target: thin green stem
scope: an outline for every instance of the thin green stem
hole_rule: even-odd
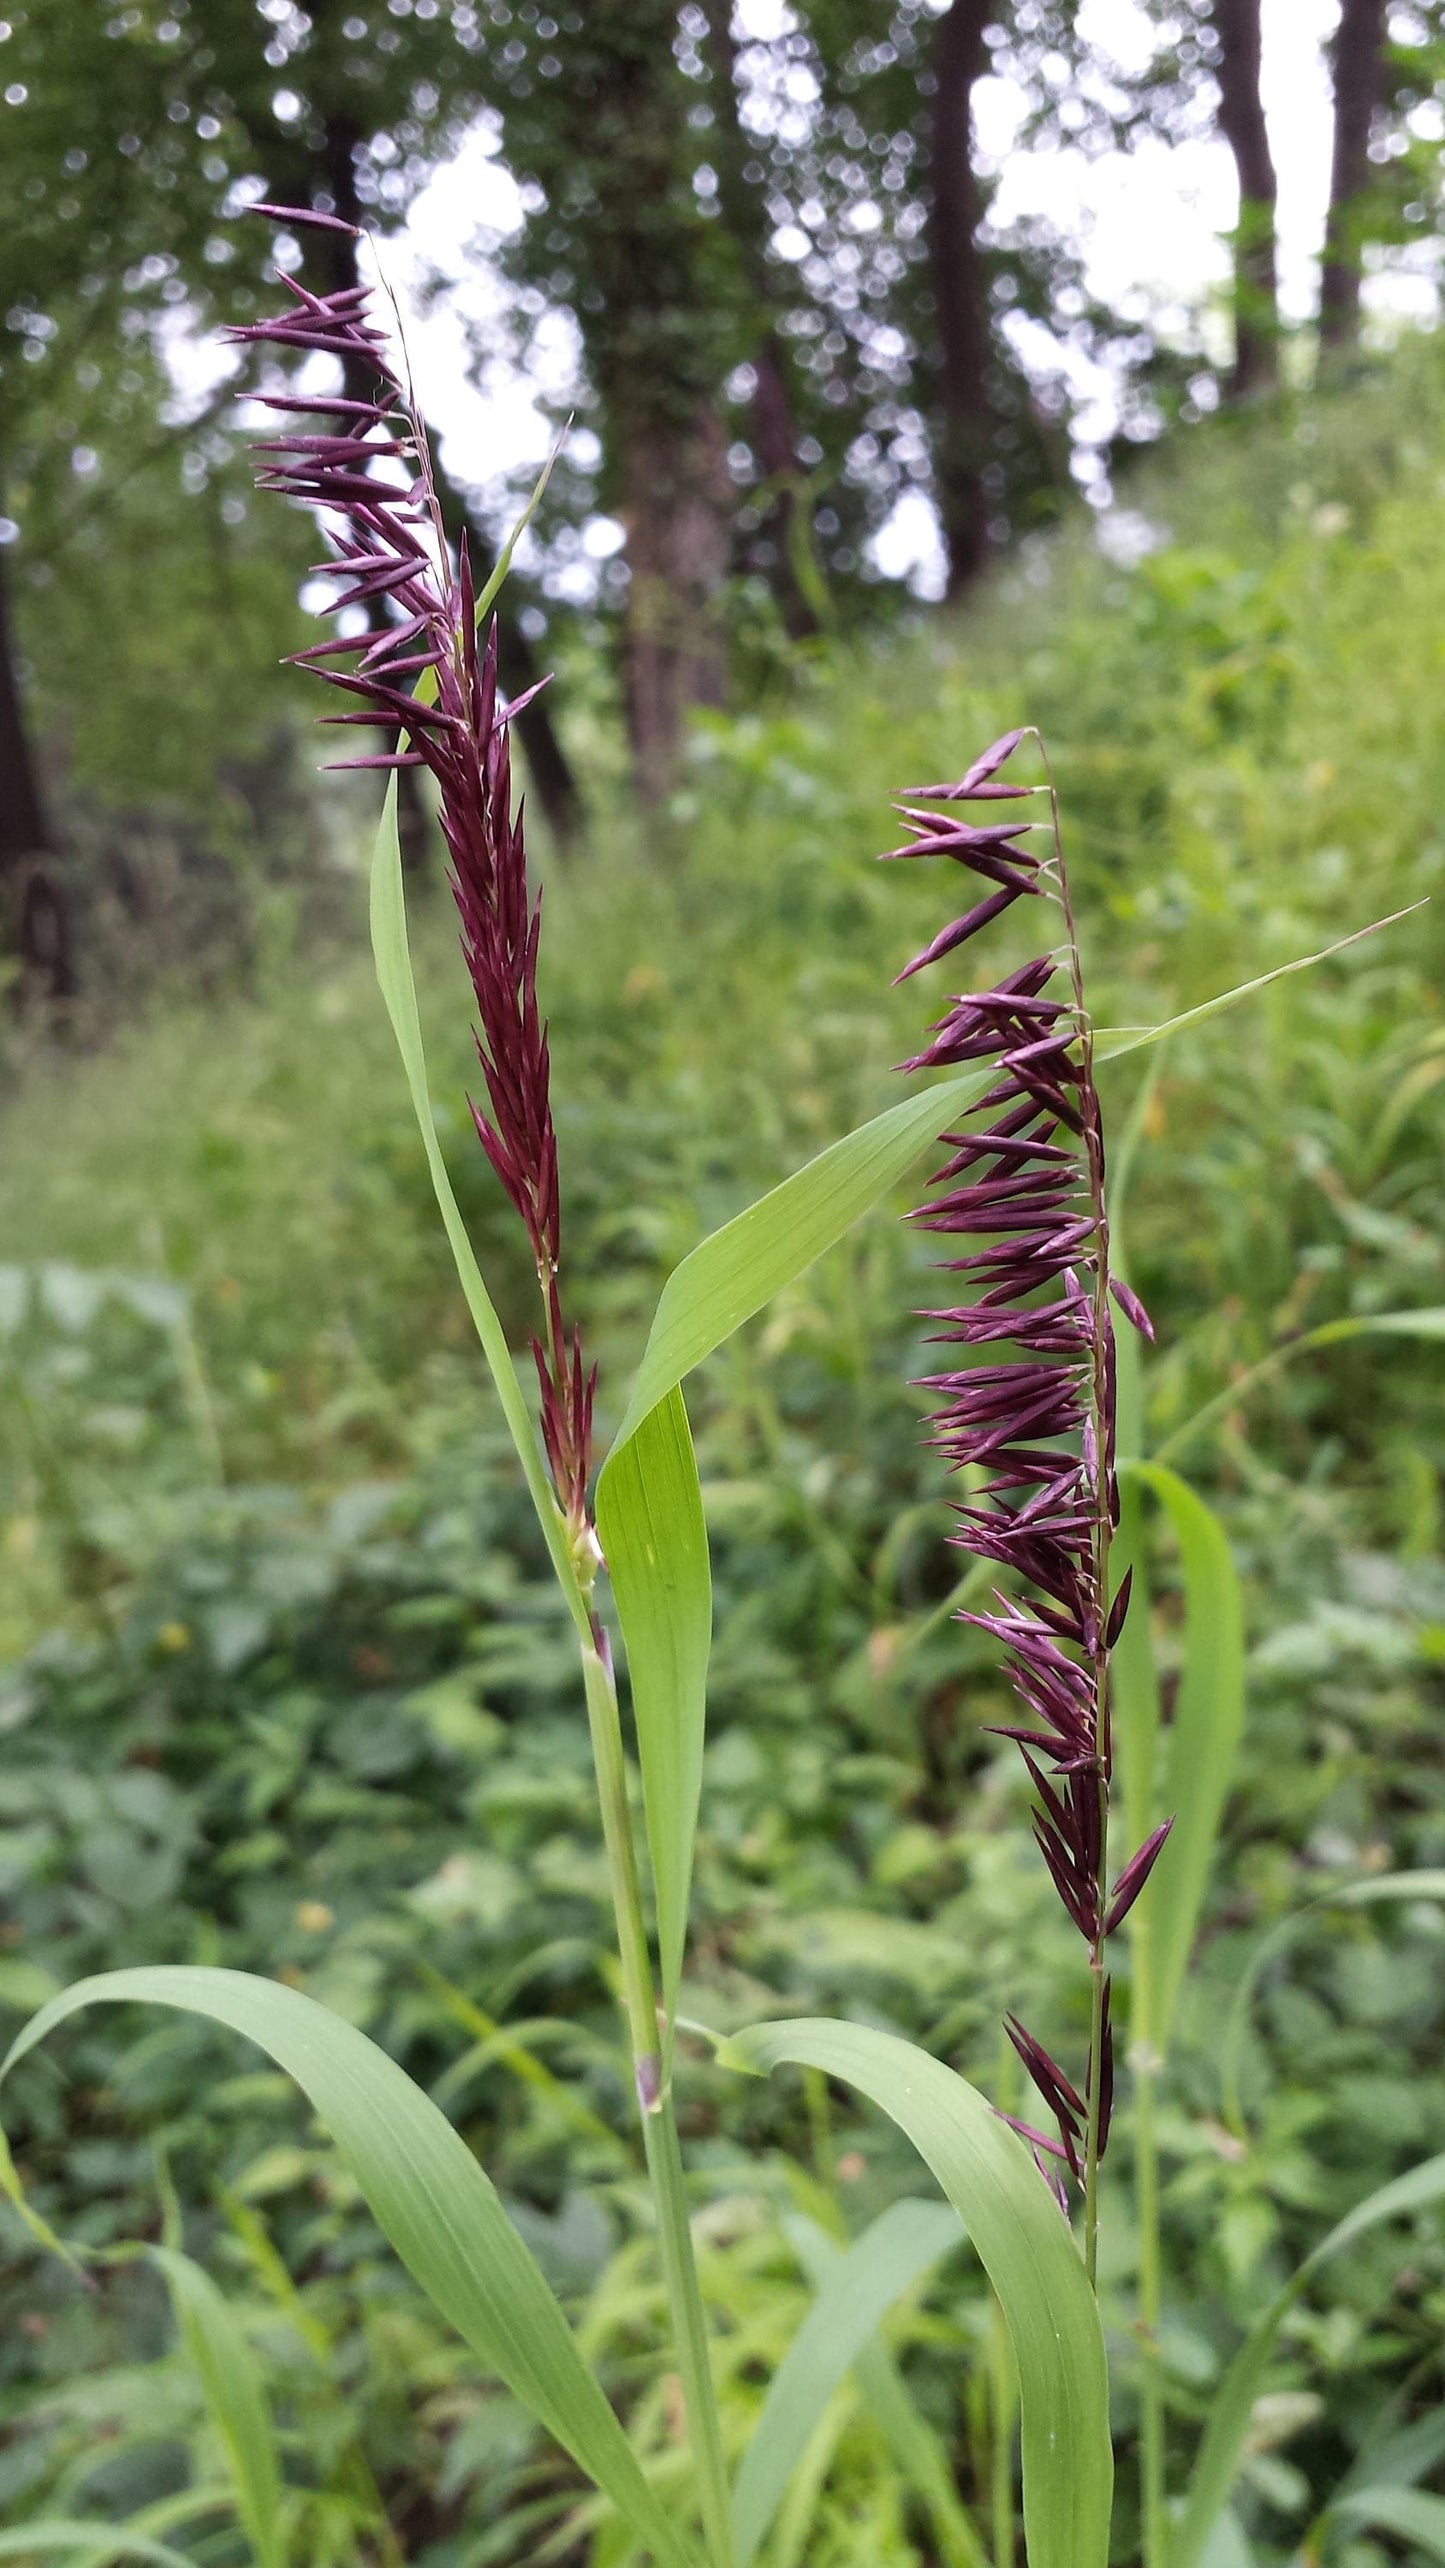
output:
[[[653,1972],[641,1904],[636,1850],[615,1684],[601,1629],[581,1653],[591,1739],[617,1931],[623,1994],[647,2164],[658,2220],[659,2251],[695,2465],[704,2535],[711,2568],[733,2568],[734,2556],[728,2484],[670,2082],[664,2079]]]
[[[1084,2262],[1090,2285],[1096,2284],[1097,2268],[1102,2083],[1106,1982],[1101,1939],[1091,1950],[1091,2018],[1084,2177]],[[1107,1804],[1101,1791],[1101,1839],[1107,1826]],[[1101,1846],[1101,1873],[1106,1848]]]
[[[1134,2070],[1134,2144],[1136,2208],[1139,2244],[1139,2336],[1142,2360],[1140,2387],[1140,2505],[1143,2568],[1164,2568],[1167,2535],[1164,2468],[1164,2418],[1158,2335],[1161,2310],[1161,2276],[1159,2170],[1155,2116],[1157,2075],[1151,2057],[1141,2062],[1136,2055]]]

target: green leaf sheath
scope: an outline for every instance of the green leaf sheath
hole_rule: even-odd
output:
[[[586,1613],[569,1558],[563,1525],[545,1466],[538,1434],[495,1308],[482,1277],[446,1170],[432,1111],[417,996],[408,942],[393,779],[389,786],[376,841],[371,874],[371,933],[377,978],[399,1050],[436,1198],[465,1295],[563,1592],[583,1637],[588,1633]]]
[[[227,2455],[239,2515],[259,2568],[286,2568],[286,2546],[282,2515],[282,2477],[277,2443],[259,2366],[228,2305],[210,2276],[190,2258],[168,2247],[153,2246],[146,2255],[166,2280],[179,2330]]]
[[[1163,1505],[1179,1543],[1185,1600],[1183,1669],[1172,1721],[1165,1736],[1157,1815],[1174,1814],[1174,1826],[1140,1904],[1148,1903],[1150,2021],[1134,2030],[1160,2053],[1166,2051],[1172,2019],[1193,1944],[1244,1724],[1244,1647],[1242,1597],[1226,1535],[1215,1513],[1168,1467],[1135,1461],[1120,1464],[1123,1484],[1149,1490]]]
[[[666,1282],[613,1450],[615,1454],[659,1401],[788,1283],[803,1273],[900,1179],[920,1153],[986,1093],[992,1073],[975,1071],[922,1090],[832,1145],[692,1250]]]
[[[1227,2503],[1238,2473],[1254,2403],[1262,2388],[1281,2324],[1311,2277],[1325,2263],[1381,2223],[1429,2208],[1445,2197],[1445,2157],[1431,2159],[1372,2194],[1350,2212],[1308,2256],[1259,2319],[1234,2358],[1214,2398],[1184,2507],[1170,2543],[1168,2568],[1203,2568],[1207,2543]]]
[[[620,2424],[580,2354],[560,2307],[484,2172],[450,2123],[392,2059],[355,2028],[286,1985],[239,1972],[177,1966],[121,1970],[82,1981],[56,1998],[25,2026],[0,2069],[1,2079],[65,2018],[91,2003],[150,2002],[201,2015],[255,2041],[303,2090],[359,2184],[374,2216],[412,2276],[467,2343],[614,2503],[636,2537],[668,2568],[686,2568],[690,2557],[641,2471]]]
[[[664,2006],[671,2026],[686,1940],[689,1894],[702,1775],[712,1600],[708,1546],[695,1456],[682,1392],[675,1387],[647,1416],[602,1473],[597,1494],[598,1528],[625,1642],[655,1892]]]
[[[882,2109],[913,2142],[966,2226],[1005,2313],[1019,2376],[1025,2527],[1030,2568],[1106,2568],[1113,2479],[1105,2351],[1098,2310],[1073,2238],[1023,2144],[977,2092],[948,2067],[896,2036],[848,2023],[806,2019],[751,2027],[722,2046],[721,2063],[762,2074],[786,2062],[812,2066],[857,2088]]]
[[[734,2486],[733,2519],[738,2568],[749,2568],[770,2526],[789,2481],[833,2395],[894,2301],[962,2239],[958,2216],[945,2204],[907,2199],[890,2206],[847,2251],[831,2262],[813,2303],[773,2377]]]

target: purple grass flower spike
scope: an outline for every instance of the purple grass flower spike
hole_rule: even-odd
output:
[[[228,334],[235,343],[332,356],[348,384],[375,382],[370,400],[326,392],[262,395],[283,431],[260,445],[260,484],[316,511],[334,552],[318,569],[339,581],[331,614],[379,606],[386,621],[315,644],[293,657],[354,703],[325,719],[337,727],[380,727],[404,746],[335,762],[349,768],[428,767],[434,778],[478,1019],[476,1042],[488,1107],[471,1106],[478,1137],[527,1234],[543,1297],[544,1339],[532,1341],[540,1383],[543,1439],[559,1503],[578,1537],[585,1526],[595,1371],[585,1367],[578,1334],[565,1326],[560,1296],[561,1229],[547,1031],[535,991],[541,903],[529,892],[520,803],[512,807],[508,708],[499,695],[495,621],[480,644],[465,537],[455,564],[444,532],[424,423],[362,285],[321,297],[283,274],[295,308]],[[352,230],[304,209],[261,208],[290,227]],[[412,691],[422,672],[431,672],[426,702]]]
[[[1120,1514],[1115,1466],[1115,1350],[1110,1297],[1134,1326],[1153,1338],[1144,1305],[1109,1270],[1104,1139],[1054,787],[1004,783],[998,774],[1029,733],[1015,729],[986,749],[958,782],[909,789],[897,805],[908,839],[889,858],[946,857],[980,879],[984,897],[936,935],[897,977],[900,981],[953,953],[1021,899],[1050,898],[1062,915],[1063,944],[1016,967],[992,988],[953,996],[905,1070],[987,1065],[994,1081],[970,1118],[943,1138],[947,1156],[912,1220],[949,1242],[941,1272],[964,1279],[958,1304],[930,1311],[934,1344],[961,1351],[961,1361],[924,1377],[937,1402],[929,1436],[952,1470],[969,1470],[969,1495],[957,1503],[959,1545],[1005,1573],[992,1611],[964,1617],[1000,1642],[1024,1719],[1003,1732],[1018,1741],[1035,1793],[1034,1834],[1066,1913],[1088,1948],[1094,1991],[1093,2031],[1083,2092],[1014,2016],[1006,2030],[1060,2134],[1057,2147],[1019,2123],[1052,2185],[1058,2160],[1084,2189],[1092,2228],[1093,2174],[1107,2141],[1114,2079],[1105,1944],[1143,1889],[1172,1824],[1156,1829],[1107,1890],[1110,1744],[1108,1661],[1128,1611],[1130,1579],[1111,1592],[1110,1542]],[[958,806],[1043,795],[1049,817],[978,826]]]

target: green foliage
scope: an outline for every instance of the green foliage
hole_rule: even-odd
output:
[[[410,1103],[362,963],[336,950],[279,973],[265,1006],[178,1004],[98,1058],[35,1074],[5,1133],[0,1357],[7,1674],[0,1707],[0,1997],[17,2017],[87,1970],[179,1964],[277,1972],[362,2027],[447,2111],[527,2236],[668,2509],[690,2507],[608,1967],[606,1901],[569,1640],[526,1489],[479,1376]],[[548,884],[548,982],[573,1256],[615,1423],[666,1273],[761,1191],[885,1108],[915,1004],[879,996],[936,895],[869,866],[886,780],[946,771],[985,732],[1028,710],[1058,736],[1103,1019],[1147,1023],[1345,933],[1438,883],[1440,561],[1426,352],[1350,416],[1313,404],[1252,437],[1205,436],[1177,489],[1131,494],[1184,535],[1129,572],[1058,559],[963,640],[920,634],[878,661],[831,658],[791,703],[700,728],[678,817],[687,865],[650,872],[616,823],[592,860]],[[1366,1324],[1441,1306],[1436,907],[1108,1075],[1116,1137],[1149,1061],[1129,1199],[1130,1271],[1160,1334],[1142,1380],[1143,1452],[1234,1391],[1184,1457],[1226,1532],[1242,1586],[1249,1712],[1160,2108],[1163,2402],[1170,2488],[1187,2486],[1208,2404],[1252,2329],[1327,2231],[1436,2147],[1444,2108],[1438,1893],[1330,1911],[1271,1951],[1238,2052],[1241,2126],[1223,2108],[1220,2027],[1262,1937],[1321,1888],[1445,1863],[1437,1774],[1445,1414],[1433,1341]],[[1022,1790],[988,1734],[1004,1698],[983,1639],[950,1619],[956,1566],[912,1394],[935,1284],[909,1231],[875,1214],[703,1366],[688,1387],[716,1583],[712,1695],[678,2058],[692,2199],[729,2456],[737,2461],[811,2296],[797,2264],[800,2211],[844,2246],[919,2185],[909,2144],[840,2094],[726,2076],[686,2030],[833,2010],[924,2046],[1011,2107],[996,2019],[1025,1996],[1043,2039],[1079,2031],[1073,1971],[1029,1858]],[[196,2027],[139,2013],[67,2031],[65,2083],[38,2057],[15,2078],[14,2147],[36,2209],[86,2251],[145,2234],[162,2140],[185,2207],[185,2250],[215,2273],[266,2375],[300,2568],[364,2556],[383,2514],[426,2568],[584,2543],[612,2568],[629,2543],[386,2256],[338,2156],[281,2086]],[[214,2486],[216,2441],[151,2272],[110,2265],[89,2294],[11,2229],[4,2286],[0,2500],[8,2522],[121,2524]],[[1437,2408],[1442,2256],[1429,2206],[1312,2266],[1267,2349],[1229,2465],[1236,2557],[1279,2568],[1340,2491],[1399,2486],[1372,2459]],[[964,2254],[902,2302],[826,2411],[762,2556],[902,2568],[947,2550],[922,2473],[901,2468],[891,2378],[971,2525],[990,2525],[1000,2477],[991,2308]],[[466,1011],[440,922],[418,936],[438,1149],[513,1345],[528,1287],[465,1121]],[[1104,2288],[1121,2452],[1118,2546],[1133,2556],[1130,2097],[1123,2080]],[[1185,1674],[1189,1567],[1162,1510],[1147,1531],[1162,1738]],[[1387,2517],[1327,2528],[1377,2568]],[[210,2541],[181,2516],[149,2536],[199,2558]]]
[[[1025,2528],[1032,2568],[1102,2568],[1108,2557],[1113,2468],[1105,2353],[1098,2311],[1070,2233],[1023,2145],[978,2093],[937,2060],[891,2035],[859,2024],[808,2020],[750,2026],[723,2048],[723,2063],[758,2073],[790,2062],[812,2067],[859,2089],[906,2132],[962,2219],[1004,2310],[1019,2375]]]

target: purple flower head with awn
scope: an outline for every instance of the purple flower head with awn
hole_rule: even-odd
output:
[[[322,718],[334,725],[382,732],[394,745],[334,763],[355,769],[427,768],[433,776],[477,1011],[477,1048],[488,1108],[471,1105],[478,1137],[527,1234],[541,1287],[545,1339],[534,1339],[544,1441],[558,1501],[575,1531],[585,1522],[594,1374],[584,1367],[578,1334],[565,1328],[560,1296],[561,1226],[547,1031],[538,1011],[536,973],[541,901],[529,893],[521,805],[512,802],[508,724],[530,696],[503,705],[498,694],[496,621],[480,643],[465,534],[454,561],[444,530],[424,423],[362,283],[322,296],[282,273],[292,308],[229,334],[233,342],[334,359],[345,383],[375,386],[366,399],[318,391],[262,393],[284,430],[257,448],[265,463],[259,485],[311,507],[334,549],[316,569],[338,581],[329,614],[367,617],[366,630],[343,632],[293,656],[347,699],[347,709]],[[296,228],[356,233],[332,216],[262,204],[254,209]]]
[[[1095,1993],[1090,2068],[1080,2088],[1015,2017],[1008,2033],[1058,2132],[1057,2140],[1019,2124],[1043,2161],[1081,2181],[1106,2147],[1113,2090],[1106,1943],[1143,1888],[1171,1824],[1156,1830],[1106,1889],[1110,1770],[1109,1655],[1128,1610],[1129,1580],[1110,1596],[1109,1547],[1119,1514],[1115,1458],[1115,1345],[1111,1301],[1148,1337],[1153,1333],[1141,1303],[1110,1271],[1103,1130],[1053,786],[1027,787],[1000,775],[1027,734],[1016,730],[993,743],[958,782],[910,789],[898,806],[908,837],[890,858],[946,858],[977,879],[982,896],[906,966],[900,981],[954,953],[1018,901],[1049,900],[1062,924],[1062,941],[986,989],[952,997],[906,1070],[986,1066],[993,1078],[978,1106],[943,1138],[947,1156],[912,1220],[947,1241],[956,1302],[923,1315],[937,1323],[933,1342],[958,1351],[959,1362],[925,1378],[937,1401],[930,1437],[952,1471],[970,1470],[969,1494],[956,1503],[959,1545],[1004,1573],[992,1611],[966,1617],[1000,1642],[1022,1717],[1003,1734],[1016,1739],[1035,1789],[1034,1833],[1067,1915],[1088,1948]],[[1050,818],[978,816],[977,806],[1029,802],[1045,795]]]

